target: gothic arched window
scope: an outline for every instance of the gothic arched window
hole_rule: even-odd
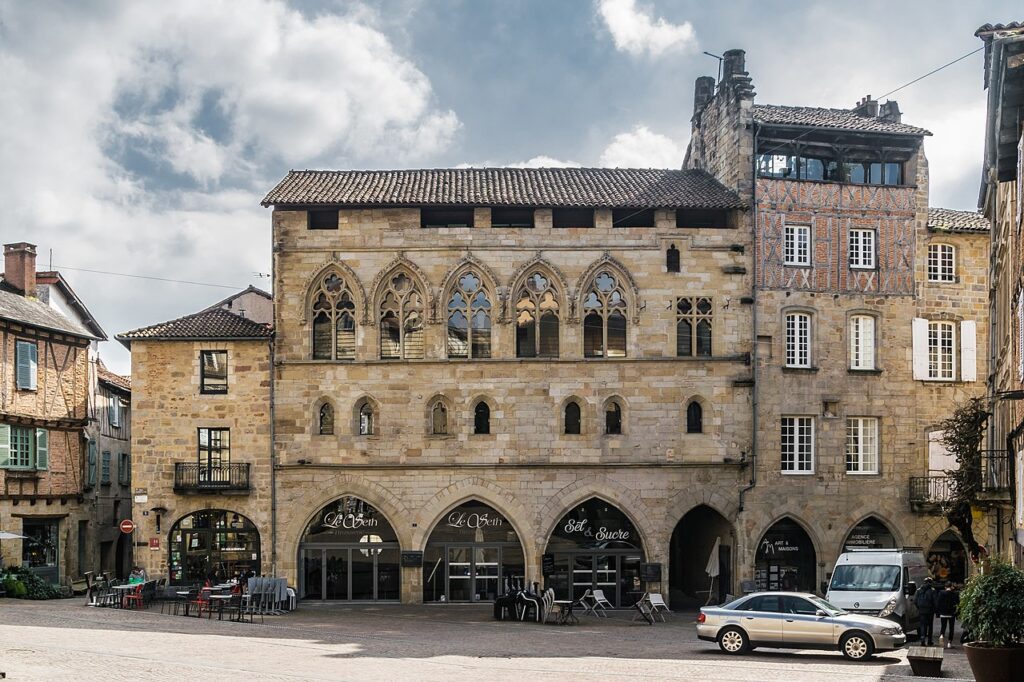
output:
[[[570,401],[565,405],[564,412],[564,433],[568,435],[579,435],[581,432],[581,412],[580,405],[574,401]]]
[[[447,304],[447,353],[449,358],[491,358],[491,304],[480,278],[472,272],[467,272],[459,278]]]
[[[666,266],[667,272],[674,273],[680,273],[680,252],[673,243],[666,252]]]
[[[605,410],[605,431],[606,435],[618,435],[622,434],[622,409],[620,404],[613,400],[607,403]]]
[[[319,408],[318,421],[318,431],[319,435],[334,435],[334,411],[330,403],[325,403]]]
[[[424,355],[424,343],[425,299],[411,278],[404,273],[400,272],[391,277],[380,300],[380,353],[382,359],[422,359]]]
[[[359,435],[375,435],[375,415],[373,407],[369,400],[365,399],[359,403],[356,416],[357,426],[357,431]]]
[[[484,401],[480,401],[474,408],[474,434],[490,434],[490,409],[488,404]]]
[[[626,357],[627,322],[627,307],[625,297],[615,277],[609,271],[603,271],[595,277],[583,298],[584,356],[589,358],[606,357]]]
[[[687,418],[686,433],[703,433],[703,408],[697,400],[692,400],[687,407]]]
[[[446,435],[448,432],[448,412],[447,408],[441,400],[436,400],[431,409],[431,435]]]
[[[534,272],[527,278],[517,294],[516,301],[516,356],[521,358],[536,357],[559,357],[559,308],[557,292],[550,279],[539,272]]]
[[[311,313],[312,325],[312,355],[314,359],[355,359],[355,307],[351,293],[343,279],[333,272],[321,279],[313,296]]]

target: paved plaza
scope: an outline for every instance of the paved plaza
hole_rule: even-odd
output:
[[[692,614],[677,614],[653,627],[630,623],[631,612],[621,611],[605,621],[586,616],[580,625],[569,627],[492,621],[489,606],[328,606],[303,604],[296,613],[268,618],[263,625],[162,615],[157,608],[142,612],[87,608],[77,599],[48,602],[0,600],[0,671],[14,681],[103,680],[477,680],[698,679],[719,682],[773,680],[867,682],[911,677],[905,651],[882,655],[867,663],[849,663],[837,653],[760,650],[739,658],[724,656],[715,645],[696,640]],[[961,649],[947,651],[943,679],[973,679]]]

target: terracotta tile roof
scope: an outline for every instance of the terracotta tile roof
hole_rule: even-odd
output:
[[[269,327],[223,309],[218,308],[204,311],[165,322],[127,332],[117,335],[117,339],[126,345],[135,340],[193,340],[216,339],[231,340],[262,339],[272,337],[272,331]]]
[[[552,207],[726,209],[741,208],[745,205],[738,196],[705,172],[695,170],[593,168],[465,168],[447,169],[361,171],[291,171],[263,200],[262,205],[319,205],[424,206],[436,205]]]
[[[927,225],[928,229],[955,232],[983,233],[990,231],[990,222],[980,212],[958,210],[929,207]]]
[[[131,391],[131,383],[130,378],[114,373],[108,369],[101,359],[98,363],[98,378],[100,382],[105,383],[117,389],[129,392]]]
[[[921,136],[932,134],[927,130],[901,123],[895,123],[881,118],[858,115],[851,110],[843,109],[770,105],[753,105],[753,115],[755,120],[764,124],[816,127],[827,129]]]
[[[27,298],[4,281],[0,279],[0,318],[48,330],[91,339],[98,337],[76,321],[68,318],[50,306],[36,298]]]

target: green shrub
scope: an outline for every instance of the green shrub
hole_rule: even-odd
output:
[[[8,576],[3,580],[8,596],[36,600],[56,599],[62,597],[61,591],[57,586],[47,583],[29,569],[21,567],[12,567],[7,570]]]
[[[989,560],[983,571],[970,579],[961,595],[958,610],[964,629],[970,633],[975,640],[997,647],[1007,647],[1024,642],[1024,572],[999,557]]]

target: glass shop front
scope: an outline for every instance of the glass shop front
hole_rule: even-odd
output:
[[[246,517],[228,510],[201,510],[183,517],[174,524],[169,534],[169,581],[172,585],[195,584],[208,580],[221,582],[249,572],[260,573],[260,537],[256,526]]]

